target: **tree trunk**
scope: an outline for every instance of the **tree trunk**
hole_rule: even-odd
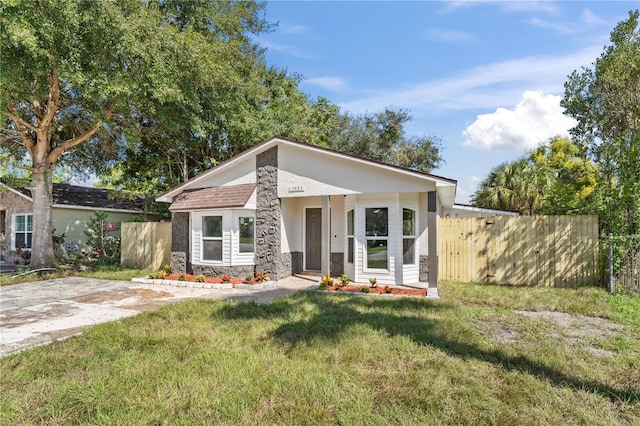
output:
[[[51,227],[52,183],[52,166],[41,163],[37,164],[34,160],[32,175],[31,190],[33,202],[33,214],[32,245],[31,268],[36,269],[50,266],[51,262],[56,263],[53,247]]]

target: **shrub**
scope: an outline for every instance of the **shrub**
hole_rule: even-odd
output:
[[[202,274],[200,274],[195,277],[196,282],[203,283],[206,281],[206,277]]]
[[[391,294],[392,292],[392,288],[387,285],[384,288],[384,292],[388,294]]]
[[[222,282],[225,283],[229,283],[231,280],[231,276],[227,275],[223,275],[221,278]]]
[[[375,278],[369,278],[369,280],[371,288],[377,288],[378,286],[377,282],[377,278],[373,277]]]
[[[372,290],[368,287],[362,287],[360,291],[364,293],[370,293],[371,291]]]
[[[255,275],[255,279],[259,282],[261,283],[265,281],[269,281],[270,279],[270,277],[263,272],[256,272]]]
[[[320,284],[322,287],[323,285],[325,289],[328,286],[332,286],[334,283],[333,279],[330,277],[329,272],[321,277]]]
[[[350,278],[345,274],[341,274],[343,275],[340,275],[339,279],[343,285],[347,285],[350,281]]]
[[[178,278],[178,281],[185,281],[186,279],[186,274],[180,274]]]

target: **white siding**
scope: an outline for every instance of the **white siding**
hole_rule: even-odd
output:
[[[328,152],[313,152],[303,147],[289,145],[279,146],[278,197],[318,196],[322,195],[369,194],[389,193],[396,192],[400,188],[407,192],[434,191],[436,187],[435,183],[427,181],[424,177],[399,170],[374,167],[369,163],[362,162],[349,158],[340,157]]]

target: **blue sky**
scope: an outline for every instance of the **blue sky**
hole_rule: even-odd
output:
[[[487,176],[492,167],[516,158],[557,134],[566,134],[574,122],[563,114],[559,105],[567,75],[583,66],[590,66],[609,43],[609,35],[618,22],[627,18],[629,10],[640,8],[640,0],[628,1],[534,1],[528,2],[486,1],[352,2],[271,1],[267,4],[266,19],[279,24],[275,31],[258,39],[258,43],[267,49],[266,57],[269,64],[303,75],[301,89],[312,97],[323,96],[350,113],[378,112],[386,107],[407,108],[413,117],[406,130],[410,136],[435,135],[443,140],[446,164],[432,173],[458,180],[457,202],[467,204],[479,181]]]

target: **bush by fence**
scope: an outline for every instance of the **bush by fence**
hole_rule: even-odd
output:
[[[128,267],[140,269],[159,269],[165,264],[170,263],[171,243],[171,222],[123,222],[121,229],[121,264]]]
[[[439,223],[439,279],[467,282],[481,282],[516,285],[577,286],[599,283],[598,264],[599,233],[597,216],[523,216],[517,217],[495,216],[490,218],[440,218]]]

